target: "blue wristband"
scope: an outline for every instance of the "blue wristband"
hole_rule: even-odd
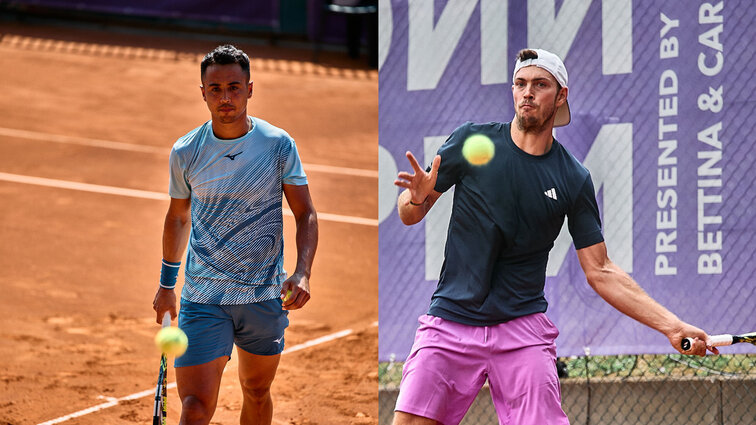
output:
[[[162,264],[160,279],[160,287],[167,289],[171,289],[175,288],[177,277],[181,262],[170,262],[163,259]]]

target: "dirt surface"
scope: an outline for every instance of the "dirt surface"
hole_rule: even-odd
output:
[[[210,118],[199,91],[199,58],[219,42],[12,24],[2,24],[0,86],[0,266],[0,424],[37,424],[111,401],[115,405],[63,422],[69,424],[118,424],[151,423],[152,395],[128,397],[155,388],[159,356],[151,340],[158,329],[151,306],[159,275],[162,223],[168,201],[141,196],[128,196],[54,187],[74,182],[167,194],[167,153],[176,139]],[[378,346],[377,191],[378,73],[337,53],[325,53],[320,64],[309,63],[310,51],[238,43],[252,58],[252,76],[256,84],[249,113],[287,130],[296,139],[320,221],[320,242],[311,280],[313,298],[304,309],[291,313],[286,338],[287,348],[344,330],[352,330],[345,336],[284,355],[273,388],[274,424],[378,424],[377,350]],[[237,424],[241,402],[235,353],[225,373],[214,424]],[[295,255],[293,219],[285,215],[285,265],[292,271]],[[177,423],[180,406],[175,388],[169,391],[169,424]],[[51,179],[34,184],[9,181],[9,175]],[[357,225],[337,216],[365,218],[376,221]]]

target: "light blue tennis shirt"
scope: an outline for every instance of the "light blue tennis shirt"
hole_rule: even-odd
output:
[[[305,185],[307,181],[294,141],[286,132],[258,118],[251,117],[253,128],[241,138],[226,140],[217,138],[212,131],[211,120],[190,132],[175,142],[170,155],[170,197],[182,199],[191,198],[191,232],[188,246],[182,298],[195,303],[233,305],[261,302],[279,297],[282,283],[287,277],[283,264],[282,184]]]

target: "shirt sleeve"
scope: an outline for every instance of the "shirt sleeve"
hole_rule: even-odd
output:
[[[308,183],[307,177],[305,173],[297,150],[295,141],[290,137],[285,137],[284,142],[288,144],[288,149],[284,149],[284,153],[288,152],[284,167],[282,180],[283,184],[294,185],[307,185]]]
[[[601,223],[592,180],[589,173],[576,199],[567,215],[568,217],[568,227],[576,249],[581,249],[604,241],[601,229]]]
[[[472,123],[468,122],[457,128],[447,139],[437,152],[441,157],[441,162],[438,173],[438,176],[434,190],[440,193],[446,192],[450,188],[461,180],[467,168],[467,164],[462,154],[462,149],[465,139],[471,132],[470,127]],[[429,171],[430,167],[426,169]]]
[[[186,174],[183,161],[175,148],[171,150],[169,161],[169,194],[172,198],[183,199],[188,199],[191,194],[191,187],[186,178]]]

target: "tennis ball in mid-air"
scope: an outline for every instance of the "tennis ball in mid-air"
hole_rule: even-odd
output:
[[[493,143],[490,138],[482,134],[473,134],[465,140],[462,150],[462,154],[469,163],[473,165],[479,166],[487,164],[494,157],[495,148]]]
[[[177,327],[172,326],[163,328],[156,334],[155,339],[156,346],[160,349],[161,352],[178,357],[184,354],[188,345],[188,339],[185,333]]]

